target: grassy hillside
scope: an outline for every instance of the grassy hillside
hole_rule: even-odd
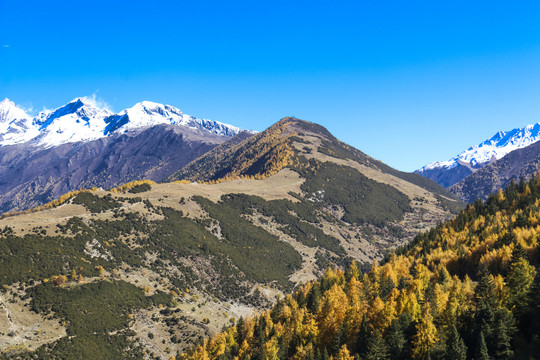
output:
[[[485,203],[479,202],[469,206],[454,219],[416,237],[415,241],[388,257],[380,264],[374,264],[368,273],[361,274],[354,263],[345,271],[328,269],[321,279],[307,284],[278,302],[272,309],[252,318],[240,319],[236,325],[204,342],[181,357],[187,359],[398,359],[531,359],[540,357],[540,310],[538,302],[540,295],[540,253],[538,242],[540,231],[540,176],[490,196]]]
[[[302,258],[292,246],[244,219],[234,210],[201,198],[195,199],[213,218],[203,219],[187,218],[181,211],[170,207],[156,206],[138,196],[143,194],[140,187],[134,187],[136,194],[129,196],[80,192],[60,208],[48,210],[52,212],[67,208],[85,207],[81,215],[58,218],[56,223],[17,231],[5,226],[0,233],[0,277],[2,302],[26,300],[23,310],[29,309],[43,316],[58,319],[71,338],[64,338],[40,348],[37,353],[44,357],[73,358],[73,354],[95,354],[94,358],[140,357],[142,349],[140,337],[148,334],[135,333],[129,326],[136,312],[147,309],[155,314],[163,305],[190,319],[168,321],[163,314],[150,315],[152,323],[163,323],[170,335],[168,347],[185,346],[207,331],[205,321],[198,319],[199,335],[191,339],[179,325],[195,321],[189,312],[184,309],[179,313],[179,304],[188,307],[221,304],[224,314],[227,300],[251,309],[268,304],[271,299],[255,290],[255,285],[267,285],[277,290],[292,289],[293,284],[288,278],[302,266]],[[24,329],[21,324],[11,324],[7,317],[6,322],[14,329],[12,335],[5,330],[6,344],[12,338],[22,336],[31,329]],[[0,350],[19,352],[26,347],[1,347]],[[219,315],[218,323],[226,323],[229,316]],[[210,229],[220,227],[219,239]],[[4,222],[21,220],[10,216]],[[26,216],[40,216],[39,212]]]
[[[171,181],[195,181],[213,183],[239,178],[265,178],[284,169],[289,169],[299,174],[304,181],[299,192],[292,195],[299,201],[316,209],[317,217],[337,224],[343,228],[344,224],[352,225],[356,236],[359,232],[378,242],[376,246],[382,251],[412,239],[421,227],[433,225],[438,221],[447,219],[450,213],[456,213],[464,206],[452,194],[435,183],[419,175],[400,172],[338,140],[322,126],[293,118],[285,118],[266,130],[243,141],[226,142],[188,165],[166,180]],[[320,222],[302,218],[306,221],[314,223]]]
[[[189,164],[181,170],[167,178],[167,181],[185,180],[196,181],[215,181],[221,179],[242,176],[268,176],[286,167],[294,168],[302,154],[302,150],[295,148],[294,143],[303,144],[311,144],[313,139],[308,140],[304,137],[308,134],[318,137],[316,151],[333,158],[340,159],[349,159],[375,168],[426,189],[432,192],[456,200],[455,196],[449,191],[435,183],[417,174],[400,172],[352,147],[335,138],[328,130],[317,124],[293,118],[287,116],[263,132],[241,141],[241,137],[236,137],[222,144]]]

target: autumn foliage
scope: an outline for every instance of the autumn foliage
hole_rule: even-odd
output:
[[[540,179],[535,177],[528,182],[512,183],[507,189],[491,196],[485,203],[479,202],[469,206],[454,219],[418,236],[412,243],[389,256],[380,264],[375,263],[369,272],[361,275],[354,261],[347,270],[329,269],[319,281],[307,283],[282,299],[271,309],[251,318],[242,319],[234,326],[195,347],[181,356],[185,359],[482,359],[540,358],[540,289],[538,237],[540,233]]]

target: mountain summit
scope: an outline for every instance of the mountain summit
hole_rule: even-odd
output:
[[[201,119],[183,113],[178,109],[172,106],[146,101],[141,102],[116,114],[98,106],[90,99],[84,97],[75,99],[63,106],[51,111],[43,111],[33,118],[28,115],[11,101],[7,99],[0,102],[0,146],[12,145],[26,143],[30,145],[48,148],[70,143],[91,141],[117,133],[119,134],[134,130],[138,130],[160,124],[184,126],[212,134],[231,137],[239,133],[242,129],[216,121]]]
[[[38,130],[32,123],[32,118],[22,109],[16,106],[13,102],[6,98],[0,102],[0,145],[12,145],[21,142],[25,142],[33,138],[39,134]]]
[[[415,172],[433,180],[445,187],[450,187],[481,168],[502,158],[512,151],[526,147],[540,140],[540,123],[536,123],[522,128],[518,128],[508,131],[500,131],[490,138],[477,145],[473,146],[447,161],[437,161],[427,165],[415,171]]]

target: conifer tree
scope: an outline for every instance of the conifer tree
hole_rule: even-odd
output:
[[[380,331],[376,328],[369,338],[367,342],[367,349],[366,353],[364,357],[365,360],[386,360],[390,358],[388,352],[388,348],[382,336]]]
[[[502,309],[497,312],[497,318],[495,327],[494,332],[494,357],[501,360],[508,359],[512,358],[514,352],[511,348],[511,342],[513,335],[515,332],[514,319],[511,313],[506,310]]]
[[[481,268],[480,272],[480,276],[478,284],[475,289],[475,298],[477,303],[480,308],[486,306],[491,308],[495,307],[496,299],[495,287],[493,277],[490,273],[486,266]]]
[[[477,305],[475,316],[475,328],[478,333],[482,332],[484,339],[487,343],[491,344],[493,330],[495,319],[494,309],[496,305],[496,298],[494,281],[492,275],[488,272],[487,268],[482,268],[479,282],[475,289],[475,294],[474,294]],[[489,346],[490,350],[491,346]]]
[[[318,310],[320,304],[321,296],[321,291],[318,282],[315,282],[311,288],[307,300],[307,305],[313,314],[314,313]]]
[[[528,295],[529,289],[533,282],[536,274],[535,268],[523,257],[516,256],[512,261],[507,278],[507,281],[509,293],[509,305],[518,309],[518,313],[521,313],[527,305]]]
[[[343,323],[339,328],[334,338],[331,349],[333,354],[334,353],[338,353],[344,343],[345,337]]]
[[[388,348],[390,354],[392,359],[400,359],[404,358],[404,348],[407,341],[400,322],[398,319],[394,319],[391,324],[388,330],[386,337]]]
[[[444,285],[451,280],[451,277],[448,271],[445,266],[443,266],[440,271],[439,274],[438,282],[442,285]]]
[[[484,332],[480,331],[476,349],[475,354],[475,360],[490,360],[490,358],[487,346],[485,339]]]
[[[451,329],[450,335],[447,341],[446,346],[446,360],[466,360],[467,356],[467,348],[463,340],[459,334],[455,325],[453,325]]]
[[[328,353],[327,348],[325,347],[323,352],[322,359],[323,360],[328,360],[330,357]]]
[[[369,325],[367,319],[367,315],[364,313],[360,327],[360,331],[359,331],[357,339],[355,348],[355,352],[359,354],[359,355],[363,355],[367,350],[367,342],[371,334],[369,327]]]
[[[534,358],[540,358],[540,301],[537,299],[540,299],[540,271],[538,271],[529,293],[529,306],[525,317],[528,321],[530,325],[528,327],[528,332],[532,339],[532,345]]]

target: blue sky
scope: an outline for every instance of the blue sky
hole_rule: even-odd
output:
[[[536,1],[257,1],[127,1],[57,2],[0,0],[0,95],[34,111],[61,106],[73,98],[95,94],[117,111],[144,100],[170,104],[189,114],[258,130],[264,129],[284,116],[292,115],[324,125],[340,139],[398,169],[411,171],[435,160],[445,160],[501,130],[506,130],[540,121],[540,3]]]

